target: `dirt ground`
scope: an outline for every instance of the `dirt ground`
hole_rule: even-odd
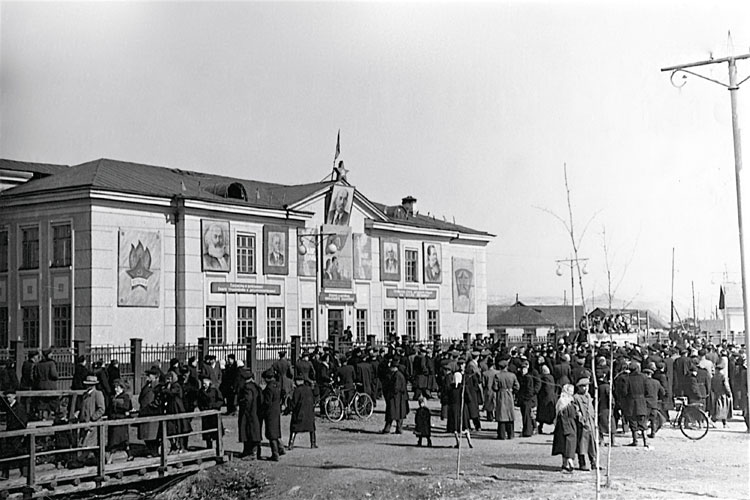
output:
[[[445,422],[438,419],[439,404],[432,400],[429,405],[433,411],[433,448],[417,447],[413,431],[413,410],[409,415],[403,435],[383,435],[379,433],[383,425],[383,400],[369,421],[347,420],[338,423],[316,420],[319,449],[310,449],[308,435],[299,435],[294,449],[281,458],[281,462],[233,460],[211,473],[217,475],[251,475],[266,484],[252,496],[261,499],[393,499],[403,498],[426,499],[448,498],[463,499],[595,499],[595,472],[560,473],[560,457],[551,456],[552,436],[548,434],[505,441],[495,440],[496,423],[483,423],[487,430],[472,433],[474,449],[469,449],[464,440],[461,450],[461,476],[456,480],[457,452],[454,437],[445,434]],[[711,429],[706,437],[699,441],[691,441],[667,424],[652,443],[652,449],[624,447],[631,439],[620,433],[611,456],[611,487],[600,490],[602,499],[638,498],[661,499],[699,498],[736,499],[750,498],[750,436],[745,431],[744,422],[736,418],[725,428]],[[226,450],[239,452],[242,446],[237,442],[236,418],[227,418]],[[283,417],[284,443],[288,437],[289,417]],[[264,442],[263,458],[270,456],[270,450]],[[602,463],[606,465],[606,448],[602,448]],[[517,436],[521,416],[516,416]],[[552,426],[546,426],[545,432],[552,432]],[[602,484],[606,474],[602,471]]]

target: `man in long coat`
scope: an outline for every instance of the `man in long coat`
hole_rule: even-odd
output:
[[[391,424],[395,421],[396,425],[396,434],[402,434],[402,423],[409,411],[406,379],[399,369],[394,358],[390,368],[390,372],[385,381],[383,389],[386,402],[385,417],[385,428],[381,431],[384,435],[390,433]]]
[[[139,396],[139,417],[155,416],[163,413],[156,397],[155,388],[158,382],[160,375],[159,371],[151,368],[147,373],[147,378],[146,382],[141,389]],[[146,446],[148,456],[158,456],[159,440],[159,422],[138,424],[138,439],[143,440]]]
[[[488,368],[482,373],[482,385],[484,392],[484,410],[486,414],[487,421],[495,421],[496,397],[496,392],[491,388],[495,377],[498,372],[493,361],[490,357],[487,361]]]
[[[11,431],[27,429],[28,419],[24,406],[17,401],[15,389],[11,389],[6,392],[5,398],[7,403],[0,406],[6,414],[6,431]],[[28,446],[28,436],[18,436],[0,440],[0,458],[9,458],[27,454]],[[7,461],[0,463],[0,479],[5,480],[9,479],[9,472],[11,467],[18,466],[22,476],[26,476],[27,466],[28,460],[21,459],[15,463],[12,461]]]
[[[420,396],[427,398],[429,398],[429,372],[426,355],[423,349],[420,347],[419,353],[414,358],[412,363],[414,372],[413,389],[414,387],[414,400],[418,400]]]
[[[507,439],[512,439],[514,434],[514,393],[518,391],[520,386],[515,374],[508,371],[508,367],[509,363],[507,359],[499,360],[497,364],[499,371],[495,376],[492,386],[496,394],[496,419],[498,423],[497,434],[497,438],[502,440]]]
[[[631,430],[632,438],[632,442],[627,446],[638,446],[637,434],[640,432],[645,447],[649,447],[645,432],[647,415],[649,414],[645,396],[646,390],[645,378],[640,371],[640,363],[633,361],[630,365],[630,373],[627,377],[623,385],[624,392],[623,411],[623,415],[628,421]]]
[[[281,388],[279,383],[276,379],[276,373],[272,368],[263,372],[263,378],[266,383],[266,387],[262,390],[262,402],[261,411],[265,428],[265,434],[269,442],[272,454],[270,460],[275,461],[279,461],[279,456],[285,453],[284,449],[280,442],[281,438]]]
[[[311,448],[317,448],[315,428],[314,399],[313,389],[307,384],[300,374],[295,375],[295,388],[292,397],[291,404],[292,412],[290,424],[290,437],[288,447],[289,451],[293,449],[297,433],[302,432],[309,432],[310,436]]]
[[[537,395],[541,387],[541,380],[539,375],[536,371],[532,371],[529,362],[524,360],[521,366],[519,386],[519,390],[517,395],[522,418],[522,437],[531,437],[534,431],[535,423],[531,410],[537,406]]]
[[[259,416],[261,401],[261,391],[259,386],[255,383],[254,374],[250,368],[243,367],[240,372],[240,377],[244,381],[238,393],[238,401],[239,405],[238,422],[239,442],[243,443],[243,451],[240,457],[255,460],[260,452],[260,444],[262,440],[262,434],[261,421]]]
[[[279,359],[272,364],[272,368],[277,374],[280,385],[282,404],[284,408],[288,407],[291,396],[294,389],[292,367],[290,362],[286,355],[287,354],[285,350],[281,350],[279,353]]]

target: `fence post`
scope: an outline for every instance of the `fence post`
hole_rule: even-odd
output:
[[[85,356],[88,354],[87,349],[87,344],[86,340],[75,340],[73,341],[74,345],[74,355],[77,357],[82,355]]]
[[[130,338],[130,362],[133,375],[133,394],[139,394],[141,389],[141,384],[143,372],[142,361],[142,338]]]
[[[159,422],[161,430],[161,439],[162,443],[161,450],[160,459],[159,476],[163,476],[166,475],[167,467],[167,459],[168,449],[169,443],[167,435],[167,427],[166,422],[167,421],[163,420]]]
[[[294,367],[299,358],[301,351],[301,337],[298,335],[291,335],[291,346],[290,361]]]
[[[27,483],[27,491],[35,492],[35,486],[36,476],[35,472],[36,456],[36,434],[29,434],[29,456],[28,460]]]
[[[205,358],[209,353],[209,345],[207,337],[198,337],[199,355],[199,363],[201,364],[204,362]]]
[[[246,363],[249,369],[251,369],[254,373],[257,369],[257,337],[251,337],[248,339],[248,343],[246,347]],[[260,374],[256,373],[257,378]]]
[[[98,448],[97,452],[97,476],[94,480],[100,488],[105,478],[105,463],[106,459],[105,444],[105,438],[107,425],[105,422],[104,424],[97,426],[97,444]]]
[[[11,340],[11,349],[14,353],[13,359],[15,360],[17,377],[20,381],[22,377],[21,369],[26,356],[26,352],[25,347],[23,341],[19,340]]]
[[[222,417],[220,410],[217,415],[217,438],[216,449],[217,457],[219,457],[219,463],[223,463],[224,456],[223,435],[224,437]]]
[[[368,334],[366,337],[367,345],[372,348],[374,348],[376,340],[376,335],[372,334]]]
[[[333,349],[336,354],[340,351],[340,337],[337,333],[336,335],[333,335]]]

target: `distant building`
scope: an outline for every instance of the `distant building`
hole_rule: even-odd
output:
[[[374,203],[347,181],[343,165],[329,181],[287,185],[104,159],[70,167],[0,160],[3,191],[0,200],[0,349],[16,338],[32,348],[53,346],[70,347],[75,339],[97,344],[122,344],[135,336],[147,343],[192,343],[204,336],[213,344],[246,343],[251,337],[270,343],[288,342],[291,336],[299,335],[303,342],[322,341],[350,326],[356,340],[364,341],[369,334],[382,339],[392,332],[420,341],[486,331],[486,246],[494,237],[489,233],[425,215],[413,209],[417,199],[407,196],[394,205]],[[248,168],[248,172],[270,172],[268,168]]]
[[[510,345],[515,344],[542,343],[555,340],[555,334],[573,331],[573,307],[564,305],[525,305],[520,300],[511,306],[488,305],[488,331],[495,332],[497,339],[505,342]],[[575,306],[575,311],[578,319],[583,315],[583,306]]]
[[[736,283],[727,282],[720,285],[719,302],[719,314],[723,327],[719,333],[720,339],[726,339],[732,342],[745,342],[744,312],[741,283]]]

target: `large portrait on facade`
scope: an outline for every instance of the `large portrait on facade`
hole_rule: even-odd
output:
[[[353,234],[353,248],[354,252],[353,256],[354,260],[353,267],[353,273],[354,279],[367,280],[372,280],[372,240],[367,234]]]
[[[230,272],[231,254],[229,221],[205,220],[201,220],[202,248],[202,270],[207,271]]]
[[[442,283],[442,253],[440,243],[426,242],[423,245],[423,265],[424,263],[423,275],[424,283]]]
[[[400,281],[401,274],[400,249],[400,241],[396,239],[385,239],[381,238],[380,258],[381,270],[381,281]]]
[[[348,226],[350,222],[351,211],[353,203],[354,189],[353,187],[335,184],[337,185],[333,185],[327,199],[326,224],[342,226]]]
[[[298,276],[307,277],[316,277],[317,255],[316,246],[317,242],[316,235],[317,234],[314,228],[297,228],[297,248],[299,249],[297,259],[297,272]],[[300,250],[304,247],[304,251]]]
[[[264,274],[288,275],[288,230],[286,227],[270,226],[264,226],[263,235],[264,233],[264,250],[263,254],[264,270]]]
[[[351,228],[332,225],[322,225],[323,236],[322,265],[322,284],[324,288],[344,288],[351,289],[352,285],[352,259],[353,249]]]
[[[457,313],[475,313],[475,287],[474,260],[454,257],[452,261],[453,284],[452,288],[453,304],[453,311]]]
[[[119,241],[118,248],[118,306],[125,307],[159,307],[161,276],[161,246],[160,231],[144,231],[121,229],[118,232]]]

